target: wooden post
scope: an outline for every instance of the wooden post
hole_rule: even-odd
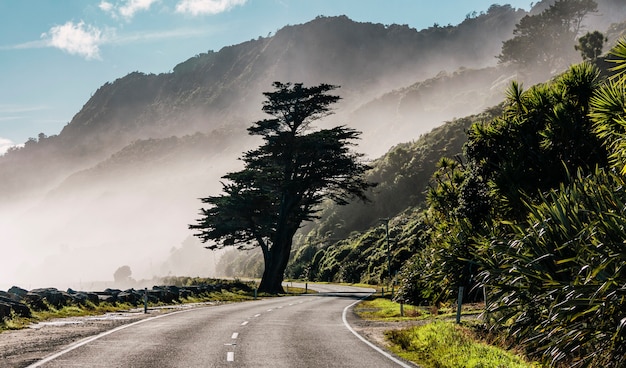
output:
[[[462,303],[464,288],[465,287],[461,286],[459,288],[457,303],[456,323],[459,324],[461,320],[461,313]]]
[[[144,314],[147,314],[148,312],[147,301],[148,303],[148,295],[147,288],[148,287],[144,288]]]

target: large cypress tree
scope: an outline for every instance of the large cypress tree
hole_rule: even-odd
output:
[[[364,180],[363,173],[370,168],[359,159],[363,155],[353,152],[350,148],[361,133],[345,126],[316,130],[311,126],[312,122],[331,114],[330,106],[341,98],[327,93],[339,87],[333,85],[323,84],[307,88],[300,84],[274,82],[274,92],[264,92],[266,98],[262,110],[273,118],[255,122],[248,130],[249,134],[261,136],[264,143],[256,149],[246,152],[241,159],[245,165],[243,170],[224,175],[223,194],[200,199],[209,206],[201,210],[202,217],[191,228],[199,231],[196,235],[204,242],[212,242],[206,248],[213,249],[234,246],[243,249],[249,246],[259,246],[263,252],[265,267],[259,291],[273,293],[283,292],[282,283],[285,269],[289,259],[294,234],[303,222],[315,219],[318,207],[324,198],[329,198],[340,204],[346,204],[351,197],[366,200],[364,193],[372,185]]]

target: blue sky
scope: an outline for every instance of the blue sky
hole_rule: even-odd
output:
[[[345,15],[356,21],[389,24],[406,24],[419,30],[437,23],[441,25],[458,24],[472,11],[486,11],[492,3],[511,5],[516,8],[530,9],[529,0],[226,0],[0,0],[0,154],[12,145],[21,144],[40,133],[48,135],[58,134],[100,86],[135,71],[158,74],[170,72],[175,65],[197,54],[272,34],[284,26],[304,23],[320,15],[328,16]]]

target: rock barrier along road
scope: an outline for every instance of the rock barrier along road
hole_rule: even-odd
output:
[[[131,323],[80,341],[31,365],[30,367],[268,367],[276,368],[321,367],[357,367],[361,368],[416,367],[410,363],[404,362],[370,343],[353,330],[348,321],[352,318],[351,307],[374,290],[347,286],[325,285],[316,285],[319,294],[283,297],[185,310],[156,316]]]

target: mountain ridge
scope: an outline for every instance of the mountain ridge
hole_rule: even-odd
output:
[[[271,37],[263,37],[194,56],[176,65],[171,73],[151,74],[133,72],[99,88],[59,135],[30,140],[20,149],[10,151],[0,158],[0,171],[5,179],[0,184],[0,195],[7,205],[0,213],[0,226],[17,246],[32,252],[46,248],[48,253],[73,247],[91,249],[101,268],[117,269],[122,263],[140,262],[149,253],[151,258],[167,257],[167,251],[188,236],[187,224],[193,222],[201,203],[196,199],[220,191],[220,177],[237,165],[237,157],[256,142],[246,134],[246,128],[252,121],[261,119],[262,92],[270,89],[272,81],[279,80],[311,84],[323,82],[340,85],[339,94],[344,98],[336,107],[335,114],[321,122],[321,127],[342,123],[365,132],[358,150],[375,157],[396,144],[415,139],[446,120],[470,113],[462,109],[446,112],[451,115],[423,114],[427,109],[450,105],[450,95],[433,87],[440,85],[447,88],[458,78],[470,78],[483,74],[492,75],[482,83],[466,83],[453,98],[465,97],[473,111],[479,111],[502,91],[482,92],[486,99],[479,104],[476,92],[512,75],[510,70],[495,67],[495,55],[491,54],[511,33],[518,19],[526,13],[507,6],[492,6],[487,12],[467,19],[458,26],[435,26],[420,31],[404,26],[353,22],[346,17],[319,17],[302,25],[286,26]],[[389,103],[378,117],[361,109],[377,99],[389,99]],[[38,264],[47,262],[44,256],[23,272],[36,274]],[[484,57],[475,60],[462,57],[466,48]],[[145,263],[133,268],[138,274],[151,272]],[[120,250],[121,258],[109,256],[108,248]],[[501,25],[502,34],[496,33],[493,23]],[[77,274],[83,266],[72,264],[68,269],[76,268]],[[471,34],[481,42],[467,42]],[[21,231],[26,224],[36,232]],[[419,101],[440,94],[438,99]]]

